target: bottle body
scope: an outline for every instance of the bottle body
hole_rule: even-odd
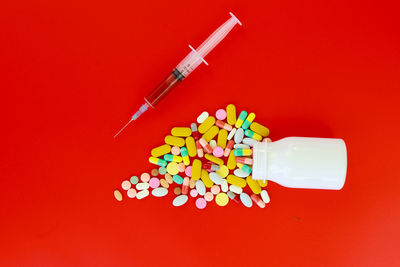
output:
[[[253,172],[253,179],[265,180],[270,180],[287,187],[296,188],[325,189],[331,189],[338,190],[343,187],[345,180],[347,168],[347,152],[345,143],[342,139],[324,138],[288,137],[277,141],[269,143],[261,142],[256,143],[253,149],[253,157],[254,161]]]

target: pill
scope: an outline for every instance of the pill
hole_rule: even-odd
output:
[[[171,135],[178,137],[186,137],[191,136],[192,132],[191,128],[187,127],[175,127],[171,129]]]
[[[227,166],[225,165],[220,165],[219,168],[220,169],[215,172],[218,173],[221,177],[225,178],[229,173],[229,170]]]
[[[168,194],[168,190],[167,189],[162,187],[159,187],[152,190],[152,195],[156,197],[162,197]]]
[[[209,117],[209,113],[205,111],[201,113],[197,118],[197,122],[201,124],[202,123]]]
[[[196,141],[197,140],[201,137],[200,136],[198,130],[197,125],[196,123],[192,123],[191,125],[192,135]]]
[[[217,173],[213,172],[212,171],[209,175],[209,177],[213,183],[218,184],[216,185],[221,185],[223,181],[222,177]]]
[[[237,156],[248,156],[252,155],[252,150],[250,149],[237,149],[233,150],[234,155]]]
[[[142,173],[140,177],[140,180],[143,182],[148,182],[150,179],[150,175],[147,173]]]
[[[223,156],[224,154],[224,149],[222,147],[218,146],[216,146],[213,150],[213,154],[214,156],[219,158]]]
[[[176,174],[175,176],[174,174],[172,178],[174,182],[180,185],[183,183],[183,178],[179,175]]]
[[[192,190],[195,186],[196,180],[195,180],[191,178],[189,182],[189,186]]]
[[[190,159],[188,155],[188,152],[186,147],[182,147],[181,150],[181,154],[183,161],[184,165],[186,165],[186,166],[190,164]]]
[[[132,176],[130,179],[131,184],[133,184],[134,185],[138,183],[139,179],[137,176]]]
[[[236,157],[236,161],[239,163],[251,165],[253,164],[253,160],[252,158],[242,157]]]
[[[209,176],[209,173],[204,169],[202,169],[201,179],[204,184],[207,188],[211,188],[213,185],[213,183]]]
[[[235,169],[233,172],[234,175],[242,178],[245,178],[250,174],[246,172],[239,168],[240,169]]]
[[[131,189],[127,190],[127,196],[130,198],[134,198],[135,197],[137,192],[136,191],[134,188],[129,188]]]
[[[151,157],[150,156],[149,161],[150,163],[155,164],[159,166],[165,167],[167,164],[168,163],[164,160],[159,158]]]
[[[212,194],[216,195],[216,194],[220,193],[221,189],[218,185],[213,185],[210,190]]]
[[[160,185],[160,180],[158,178],[154,177],[152,178],[151,178],[149,182],[149,186],[154,189],[154,188],[158,188]]]
[[[195,203],[196,207],[199,209],[204,209],[207,205],[207,203],[205,199],[203,198],[198,198]]]
[[[193,160],[191,176],[194,180],[199,180],[201,176],[202,170],[202,162],[200,160],[196,159]]]
[[[206,192],[204,195],[204,199],[208,202],[212,201],[214,197],[214,195],[210,192]]]
[[[206,189],[204,183],[203,184],[202,180],[197,180],[196,183],[196,189],[200,196],[201,194],[202,196],[206,193]]]
[[[199,142],[203,148],[207,153],[212,153],[212,149],[208,142],[205,139],[201,138],[200,137]]]
[[[227,137],[227,139],[228,141],[232,139],[234,136],[237,130],[236,128],[233,128],[229,133]]]
[[[217,143],[217,145],[223,148],[224,149],[226,148],[227,138],[228,132],[226,130],[222,129],[221,129],[218,134]]]
[[[178,156],[170,154],[165,154],[163,157],[165,161],[171,162],[174,161],[172,162],[176,162],[178,163],[183,161],[181,160],[183,160],[181,156]]]
[[[236,203],[239,203],[239,201],[236,197],[236,194],[231,191],[228,191],[227,193],[228,197]]]
[[[259,194],[261,193],[261,188],[257,181],[252,179],[252,176],[248,176],[246,179],[247,183],[252,191],[253,191],[253,193],[258,195]]]
[[[198,139],[196,142],[197,157],[198,156],[200,158],[202,158],[204,155],[203,149]]]
[[[180,147],[176,146],[173,146],[171,149],[171,154],[176,155],[180,155],[180,150],[181,152]]]
[[[209,143],[210,147],[213,149],[217,146],[217,142],[215,140],[211,140]]]
[[[215,115],[218,120],[225,120],[227,116],[227,114],[225,110],[223,109],[219,109],[217,110]]]
[[[221,188],[222,192],[227,192],[229,188],[228,185],[227,181],[225,180],[224,179],[222,185],[221,183]]]
[[[187,195],[189,191],[189,186],[190,178],[186,177],[183,179],[182,188],[182,194]]]
[[[244,122],[245,121],[247,116],[247,112],[246,111],[242,111],[238,117],[236,121],[235,126],[237,128],[241,127]]]
[[[268,180],[262,181],[264,180],[257,180],[257,181],[261,188],[262,187],[266,187],[268,183]]]
[[[262,200],[259,195],[253,194],[252,193],[251,198],[260,208],[265,208],[265,204]]]
[[[141,191],[140,191],[136,194],[136,198],[138,199],[142,199],[148,196],[150,192],[148,192],[150,191],[146,189]]]
[[[164,140],[166,144],[168,144],[172,146],[176,146],[181,147],[185,145],[185,141],[184,139],[180,137],[177,137],[169,135],[167,136],[166,136]]]
[[[237,144],[242,142],[244,135],[244,130],[242,128],[238,128],[240,129],[237,129],[235,133],[234,138],[235,143],[237,143]]]
[[[122,189],[127,190],[131,188],[131,184],[130,181],[126,180],[124,180],[121,185]]]
[[[168,163],[167,167],[167,171],[170,175],[174,175],[178,173],[179,172],[178,168],[178,164],[175,162],[171,162],[169,163]]]
[[[220,193],[216,195],[215,200],[217,204],[217,205],[221,206],[225,206],[227,205],[229,201],[229,196],[228,198],[227,194],[223,193]]]
[[[268,136],[269,134],[269,129],[266,127],[256,122],[252,122],[254,123],[251,123],[250,128],[251,130],[264,137]]]
[[[249,208],[252,207],[253,203],[252,205],[252,201],[248,194],[244,193],[241,193],[240,195],[240,199],[243,205]]]
[[[184,163],[180,162],[182,163],[178,163],[178,171],[180,172],[184,172],[186,167]]]
[[[190,136],[185,139],[187,151],[188,151],[188,155],[191,157],[195,157],[197,153],[196,149],[196,145],[195,140],[194,138]]]
[[[205,158],[212,162],[213,162],[219,165],[223,165],[224,163],[224,161],[220,158],[218,158],[210,154],[205,154]]]
[[[151,150],[151,155],[156,158],[168,153],[171,151],[171,146],[167,144],[163,144],[165,145],[162,145]]]
[[[172,174],[171,176],[168,172],[166,175],[165,173],[165,178],[168,183],[171,184],[173,183],[172,176]]]
[[[227,157],[229,156],[234,145],[234,141],[233,140],[229,140],[229,141],[224,151],[224,156]]]
[[[265,138],[261,141],[264,142],[270,143],[273,141],[269,138]]]
[[[236,122],[236,109],[234,105],[233,104],[229,104],[229,106],[228,104],[226,108],[227,116],[227,121],[230,125],[234,125]]]
[[[215,123],[215,118],[212,116],[210,116],[206,118],[203,123],[200,124],[198,128],[199,133],[202,134],[206,133]]]
[[[217,120],[215,124],[220,128],[227,130],[225,131],[230,131],[232,130],[232,126],[230,124],[223,122],[225,121]]]
[[[179,187],[175,187],[174,190],[174,194],[176,195],[180,195],[181,193],[181,188]]]
[[[262,136],[258,134],[251,130],[247,129],[245,132],[245,135],[258,141],[261,141],[262,140]]]
[[[232,147],[235,149],[250,149],[250,146],[245,144],[236,144]]]
[[[117,201],[122,201],[123,198],[121,192],[119,190],[115,190],[114,192],[114,196]]]
[[[228,169],[231,170],[235,169],[236,165],[236,157],[233,153],[233,151],[231,151],[228,158],[227,165]]]
[[[140,183],[136,184],[136,188],[138,191],[143,190],[145,190],[149,188],[149,183],[145,182]]]
[[[199,194],[198,193],[196,189],[191,189],[190,191],[190,195],[191,197],[195,197]]]
[[[270,198],[266,190],[262,190],[260,194],[262,199],[264,203],[268,203],[270,202]]]
[[[188,200],[188,196],[186,195],[180,195],[176,197],[175,198],[173,201],[173,206],[177,206],[176,207],[184,205],[187,201]]]
[[[167,171],[165,167],[159,167],[158,172],[160,173],[158,174],[165,175],[166,172],[167,174]]]
[[[252,138],[247,138],[247,137],[243,139],[242,142],[242,143],[247,145],[251,147],[253,147],[257,142],[258,141]]]
[[[169,183],[164,179],[160,179],[160,182],[161,186],[168,189],[169,187]]]
[[[230,185],[229,188],[229,190],[237,194],[241,194],[243,191],[243,189],[242,188],[235,185]]]
[[[234,175],[228,175],[227,179],[226,179],[228,183],[239,187],[244,188],[247,184],[246,180],[242,178],[238,177]]]
[[[254,113],[250,113],[247,117],[243,123],[241,127],[246,130],[246,128],[247,130],[255,118],[255,114]]]
[[[219,130],[220,129],[216,126],[213,126],[203,134],[202,138],[206,140],[208,142],[209,142],[218,134]]]
[[[252,171],[251,167],[245,164],[242,164],[242,166],[240,167],[242,171],[243,171],[248,174],[250,174]],[[240,164],[242,163],[238,163]]]

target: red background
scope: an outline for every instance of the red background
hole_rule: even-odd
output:
[[[376,266],[399,265],[398,247],[400,215],[399,210],[399,110],[400,68],[399,5],[394,1],[192,1],[97,1],[3,0],[0,5],[0,75],[2,127],[1,132],[0,265],[157,266],[236,266],[262,265],[283,266]],[[289,136],[341,137],[347,142],[349,164],[346,184],[342,191],[305,190],[287,189],[271,182],[268,187],[272,202],[263,210],[256,207],[249,209],[231,204],[224,208],[212,204],[202,211],[195,209],[193,201],[181,208],[171,207],[172,198],[115,201],[113,191],[123,179],[151,169],[147,159],[152,148],[160,144],[171,127],[192,122],[203,109],[212,112],[229,103],[257,114],[256,120],[268,126],[273,140]],[[228,11],[233,11],[243,23],[243,27],[236,27],[208,57],[209,67],[203,65],[154,110],[148,112],[115,141],[112,137],[142,103],[145,95],[190,51],[187,45],[197,46],[215,29],[229,17]]]

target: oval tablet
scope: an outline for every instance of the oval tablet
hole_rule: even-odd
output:
[[[247,183],[245,179],[237,177],[238,176],[233,175],[229,175],[227,178],[227,182],[230,184],[243,188],[247,185]]]
[[[136,185],[136,189],[139,190],[145,190],[149,188],[149,184],[147,183],[146,183],[142,182],[144,183],[139,183]]]
[[[122,201],[123,198],[121,192],[119,190],[115,190],[114,192],[114,196],[117,201]]]
[[[230,185],[229,188],[229,190],[237,194],[241,194],[243,191],[243,189],[242,188],[235,185]]]
[[[162,197],[168,194],[168,189],[161,187],[159,187],[152,190],[152,195],[156,197]]]
[[[197,118],[197,122],[200,124],[204,122],[209,116],[209,113],[206,111],[202,112]]]
[[[165,177],[164,175],[166,181],[170,184],[174,183],[173,182],[172,177],[168,172],[166,175],[165,173]]]
[[[236,123],[236,109],[234,105],[233,104],[229,104],[229,106],[228,104],[226,108],[227,116],[227,120],[228,124],[233,125]]]
[[[228,184],[226,180],[225,179],[221,185],[221,188],[222,192],[226,192],[224,193],[228,192],[229,186],[228,188]]]
[[[216,203],[220,206],[225,206],[227,205],[229,201],[229,196],[228,198],[227,194],[223,193],[218,193],[220,194],[216,195],[215,199]]]
[[[173,206],[180,206],[184,205],[187,201],[188,200],[188,196],[186,195],[180,195],[176,197],[173,201]]]
[[[163,144],[165,145],[162,145],[151,150],[151,155],[154,157],[159,157],[170,152],[171,150],[171,146],[167,144]]]
[[[236,128],[233,128],[229,133],[227,137],[227,139],[228,141],[232,139],[234,136],[237,130]]]
[[[180,185],[183,183],[183,178],[179,175],[173,175],[172,179],[173,179],[174,182]]]
[[[246,144],[235,144],[233,148],[236,149],[250,149],[250,146]]]
[[[235,134],[234,136],[234,140],[236,144],[237,144],[241,143],[244,137],[244,130],[242,128],[238,128],[240,129],[237,129]]]
[[[166,136],[164,140],[166,144],[173,146],[176,146],[181,147],[185,145],[185,141],[184,139],[180,137],[177,137],[169,135],[167,136]]]
[[[233,173],[234,175],[242,178],[245,178],[250,174],[245,172],[241,169],[235,169]]]
[[[241,193],[240,195],[240,199],[244,206],[248,207],[248,208],[252,207],[253,203],[249,195],[245,193]]]
[[[175,127],[171,129],[171,135],[179,137],[187,137],[191,135],[192,133],[192,132],[191,128],[187,127]]]
[[[185,168],[185,172],[186,176],[191,177],[192,175],[192,166],[188,166]]]
[[[149,191],[146,189],[141,191],[140,191],[136,194],[136,198],[138,199],[142,199],[148,196],[149,195]]]
[[[206,193],[206,189],[204,184],[201,180],[197,180],[196,183],[196,189],[200,196],[201,194],[202,196]]]
[[[270,198],[266,190],[262,190],[260,194],[261,197],[264,203],[268,203],[270,202]]]
[[[169,184],[165,179],[161,179],[160,182],[161,186],[168,189],[169,188]]]
[[[215,123],[216,120],[215,119],[213,116],[208,116],[204,121],[204,122],[199,125],[198,130],[199,133],[202,134],[206,133]]]
[[[217,173],[213,172],[212,171],[209,175],[210,178],[215,184],[220,185],[222,184],[223,180],[221,176]]]
[[[220,129],[216,126],[213,126],[207,130],[203,135],[202,138],[203,138],[208,142],[209,142],[218,134],[219,130]]]

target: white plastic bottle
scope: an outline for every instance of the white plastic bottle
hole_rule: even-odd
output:
[[[285,187],[298,188],[321,189],[329,189],[340,190],[343,186],[345,181],[347,168],[347,154],[345,142],[341,139],[323,138],[288,137],[274,142],[257,142],[253,148],[253,179],[258,180],[271,180]]]

